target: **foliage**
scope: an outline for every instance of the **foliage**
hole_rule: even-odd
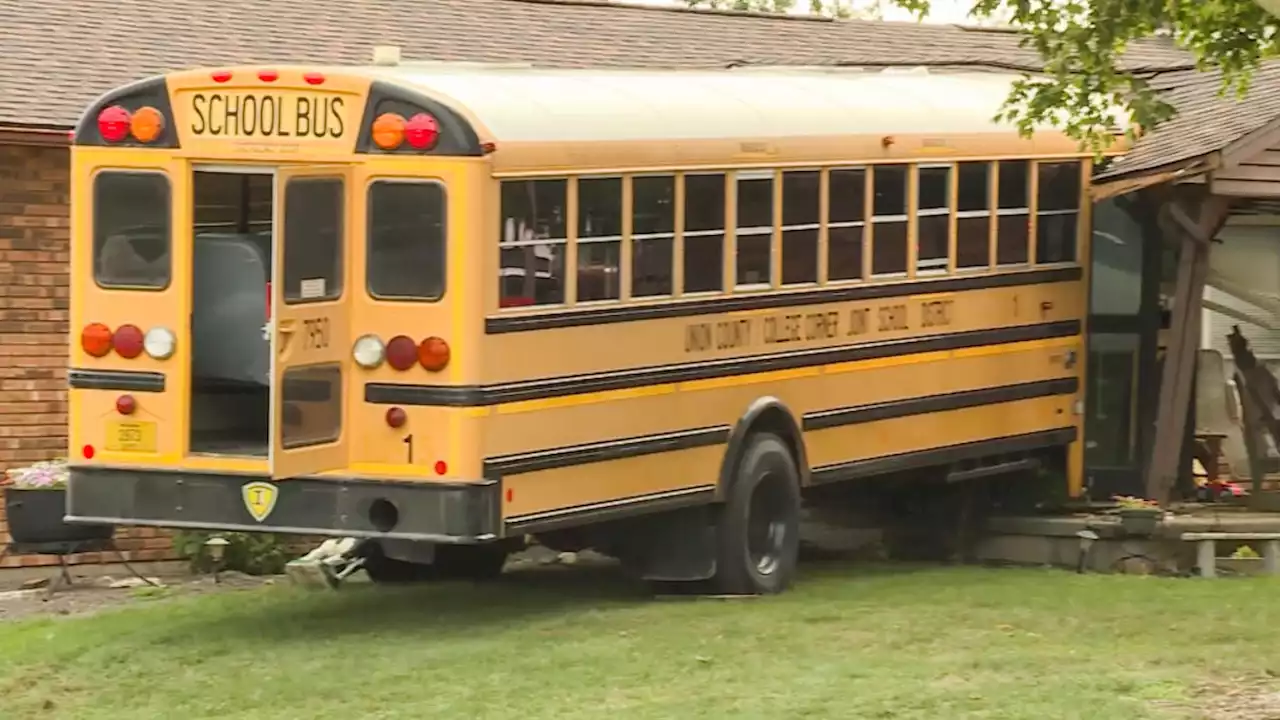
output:
[[[862,18],[879,17],[879,0],[685,0],[689,6],[699,6],[711,9],[772,13],[788,13],[802,7],[814,14],[840,18],[858,17]]]
[[[1113,128],[1124,127],[1130,138],[1172,117],[1174,110],[1141,75],[1122,72],[1120,56],[1134,41],[1162,34],[1190,52],[1196,69],[1222,71],[1221,92],[1244,96],[1254,71],[1262,61],[1280,55],[1280,19],[1268,13],[1254,0],[971,0],[970,17],[977,20],[997,17],[1027,33],[1023,44],[1037,50],[1045,62],[1044,74],[1019,78],[996,118],[1014,123],[1026,135],[1037,125],[1054,124],[1095,152],[1108,145]],[[785,0],[685,0],[691,6],[722,6],[746,9],[793,4]],[[889,0],[922,20],[929,15],[932,0]]]
[[[222,561],[216,569],[237,571],[250,575],[274,575],[282,573],[287,563],[301,555],[290,543],[290,537],[263,533],[213,533],[182,531],[174,534],[174,547],[180,557],[188,560],[191,570],[197,573],[209,573],[215,569],[215,563],[206,542],[215,535],[221,537],[228,542],[224,547]]]
[[[1158,510],[1159,504],[1155,501],[1133,496],[1120,495],[1112,497],[1121,510],[1138,509]]]
[[[69,475],[68,465],[66,459],[56,459],[52,461],[34,463],[29,466],[9,469],[5,471],[6,484],[18,489],[31,490],[60,490],[66,488]]]

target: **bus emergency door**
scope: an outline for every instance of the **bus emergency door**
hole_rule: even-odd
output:
[[[343,468],[347,465],[351,432],[346,426],[344,375],[351,371],[347,355],[350,347],[349,269],[345,265],[357,225],[352,216],[352,177],[349,169],[311,166],[280,169],[275,183],[276,213],[271,296],[272,319],[268,324],[272,332],[271,437],[270,460],[272,477],[277,480]]]

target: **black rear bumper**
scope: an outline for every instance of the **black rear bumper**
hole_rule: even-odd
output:
[[[493,481],[441,484],[339,479],[293,479],[272,483],[268,477],[199,472],[92,467],[72,467],[67,494],[67,521],[251,532],[265,532],[344,537],[370,537],[457,543],[483,542],[501,537],[499,484]],[[274,485],[276,496],[269,513],[259,520],[250,513],[243,488],[254,482]],[[397,520],[394,526],[381,532],[370,519],[370,507],[380,500],[395,506]]]

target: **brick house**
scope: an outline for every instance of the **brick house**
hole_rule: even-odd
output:
[[[175,0],[157,5],[136,0],[65,0],[42,6],[39,13],[24,12],[19,3],[0,4],[0,27],[5,28],[5,49],[0,55],[0,469],[66,454],[65,403],[69,228],[68,132],[84,107],[105,90],[147,75],[196,66],[264,62],[365,64],[377,45],[399,45],[406,59],[525,62],[549,66],[729,67],[738,65],[911,66],[986,68],[1034,72],[1042,66],[1033,51],[1018,47],[1018,36],[1008,31],[950,26],[846,21],[613,4],[596,0],[426,0],[416,3],[351,3],[338,0],[230,1],[213,5],[197,0]],[[1152,73],[1190,68],[1187,57],[1161,41],[1136,45],[1125,58],[1130,70]],[[123,547],[142,560],[169,557],[169,543],[154,530],[134,530]],[[3,565],[40,564],[53,559],[7,558]]]

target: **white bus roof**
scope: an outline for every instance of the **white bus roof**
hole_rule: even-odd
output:
[[[986,72],[940,73],[899,69],[878,70],[793,68],[747,68],[728,70],[679,70],[551,69],[503,65],[436,63],[409,63],[367,68],[374,78],[410,87],[440,98],[476,120],[495,142],[603,142],[734,138],[753,139],[908,134],[971,135],[1016,133],[1014,126],[993,122],[1018,75]]]

